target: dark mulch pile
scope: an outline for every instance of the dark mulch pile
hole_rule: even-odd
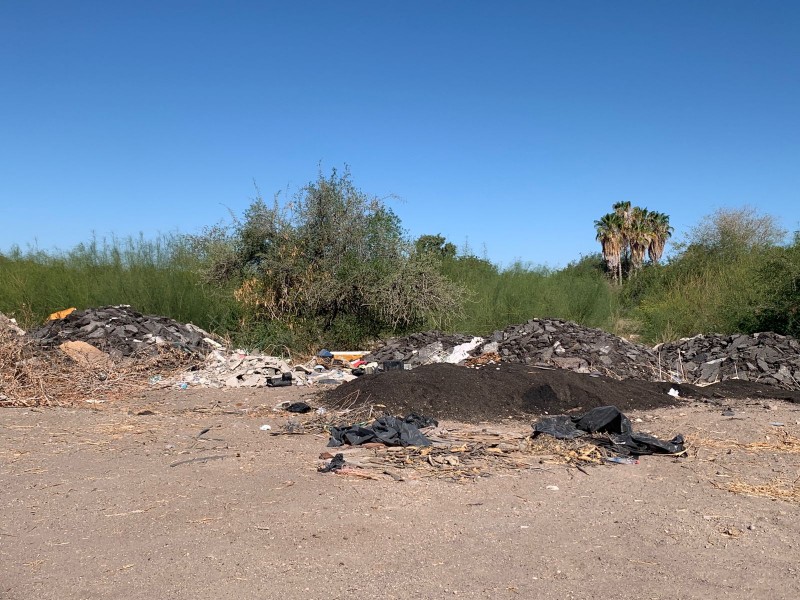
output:
[[[436,418],[472,422],[553,414],[581,413],[599,406],[614,405],[622,411],[644,410],[675,405],[683,401],[666,394],[672,386],[679,389],[682,398],[712,399],[719,397],[732,398],[739,397],[780,398],[800,402],[800,394],[749,382],[725,381],[718,396],[716,386],[700,387],[634,380],[618,380],[561,370],[545,370],[518,364],[509,364],[473,369],[447,364],[430,364],[408,371],[394,371],[373,375],[366,375],[328,391],[322,401],[333,408],[383,405],[382,411],[397,415],[415,412]]]

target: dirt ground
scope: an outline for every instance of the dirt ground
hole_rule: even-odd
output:
[[[6,600],[49,599],[198,599],[287,598],[291,599],[567,598],[581,599],[796,598],[800,595],[800,405],[771,400],[717,400],[627,412],[637,427],[666,438],[682,432],[690,444],[687,458],[648,456],[635,465],[599,465],[578,469],[542,458],[526,469],[498,468],[468,479],[440,478],[426,471],[401,481],[316,472],[328,438],[323,434],[279,435],[289,416],[271,410],[279,401],[303,398],[303,387],[250,390],[168,389],[133,395],[123,401],[70,408],[0,409],[0,508],[0,598]],[[530,420],[516,417],[478,427],[523,436],[530,432]],[[467,426],[448,420],[441,425],[455,431]]]

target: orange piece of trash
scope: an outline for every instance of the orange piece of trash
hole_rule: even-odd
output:
[[[62,319],[70,314],[77,309],[74,307],[63,309],[63,310],[52,313],[48,318],[48,320],[53,320]]]

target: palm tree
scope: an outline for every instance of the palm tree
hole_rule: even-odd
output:
[[[669,216],[663,213],[653,211],[648,214],[648,219],[653,233],[648,248],[648,254],[650,259],[653,264],[658,264],[663,254],[667,239],[670,238],[674,230],[669,223]]]
[[[630,212],[631,215],[626,234],[630,249],[631,266],[631,270],[634,274],[642,268],[645,255],[654,236],[649,217],[649,212],[646,208],[634,207]]]
[[[620,201],[612,205],[615,214],[621,221],[620,227],[622,236],[621,243],[621,256],[619,269],[621,274],[626,265],[630,266],[630,253],[629,234],[632,223],[633,214],[632,213],[632,206],[630,201]],[[620,274],[620,282],[623,276]]]
[[[624,270],[628,270],[629,274],[635,274],[643,267],[645,256],[649,255],[650,261],[656,265],[662,256],[667,239],[672,235],[673,229],[669,224],[669,216],[665,214],[632,205],[628,200],[612,204],[613,211],[595,222],[597,237],[603,248],[603,256],[614,281],[622,282]]]
[[[603,256],[608,270],[611,274],[613,280],[621,283],[622,277],[622,263],[621,259],[622,251],[622,246],[624,238],[623,233],[624,220],[617,213],[608,213],[595,222],[596,234],[596,239],[601,243]]]

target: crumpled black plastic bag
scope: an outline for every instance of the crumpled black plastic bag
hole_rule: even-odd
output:
[[[407,415],[404,419],[404,422],[413,424],[419,428],[423,428],[433,426],[438,426],[438,421],[430,417],[417,414],[413,412]]]
[[[560,439],[574,439],[588,435],[602,433],[606,436],[593,436],[594,442],[617,454],[624,455],[642,455],[658,453],[677,454],[684,451],[684,439],[682,435],[678,435],[668,442],[650,435],[634,432],[630,420],[614,406],[607,406],[593,409],[583,415],[570,417],[562,415],[545,419],[535,424],[533,438],[544,433]]]
[[[331,438],[327,447],[337,447],[344,444],[359,445],[371,442],[379,442],[389,446],[427,446],[431,444],[430,440],[424,436],[413,422],[408,422],[404,419],[391,416],[384,416],[375,420],[370,427],[355,425],[344,427],[330,427]]]
[[[330,461],[327,465],[322,466],[318,468],[318,471],[322,473],[333,472],[340,470],[345,466],[346,462],[342,453],[337,453]]]

